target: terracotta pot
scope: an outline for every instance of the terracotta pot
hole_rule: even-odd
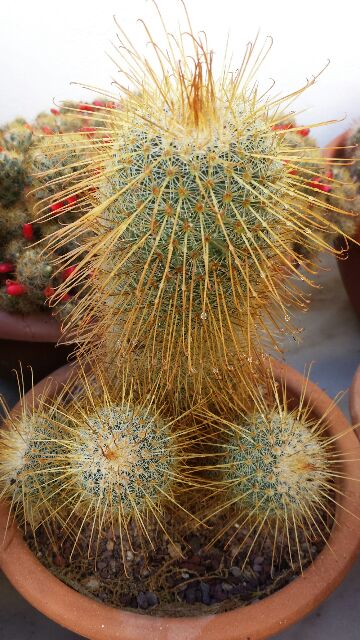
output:
[[[24,316],[0,311],[0,376],[7,377],[13,369],[17,369],[20,361],[26,371],[26,366],[31,366],[33,373],[35,383],[65,363],[72,350],[72,346],[56,345],[60,337],[60,327],[58,322],[50,315],[38,313]],[[25,375],[25,387],[30,389],[32,377]]]
[[[346,291],[350,301],[359,319],[360,319],[360,246],[353,243],[347,244],[343,241],[339,239],[335,242],[335,248],[339,250],[344,249],[348,249],[346,258],[337,259],[338,268]],[[340,147],[347,147],[350,130],[346,130],[331,141],[324,151],[324,156],[330,159],[345,157],[346,150]]]
[[[360,439],[360,364],[357,369],[353,378],[349,393],[349,403],[350,413],[353,425],[359,425],[359,428],[357,429],[357,433]]]
[[[110,607],[79,594],[61,582],[42,566],[26,545],[15,525],[4,535],[9,512],[5,504],[0,505],[0,566],[10,581],[26,600],[48,617],[72,631],[92,640],[196,640],[261,640],[279,632],[299,620],[322,602],[340,583],[356,558],[360,545],[360,528],[356,519],[349,512],[360,515],[360,482],[344,480],[338,497],[344,509],[337,507],[335,522],[328,545],[323,549],[310,567],[305,570],[303,575],[267,598],[244,607],[229,612],[201,617],[181,618],[159,618],[127,612]],[[319,417],[328,412],[328,431],[333,437],[347,430],[349,425],[339,408],[331,407],[331,399],[315,385],[309,382],[306,390],[304,404],[311,403],[314,415]],[[356,451],[344,465],[344,472],[354,479],[360,479],[359,465],[353,460],[359,457],[360,443],[350,430],[343,437],[336,439],[336,446],[340,452]],[[299,399],[304,380],[301,375],[286,365],[274,362],[274,373],[277,380],[285,380],[288,393],[296,403]],[[65,381],[69,373],[69,367],[65,366],[53,374],[52,393],[56,394],[56,385]],[[36,386],[35,393],[39,393],[47,381],[43,381]]]
[[[345,149],[342,148],[348,146],[348,141],[350,130],[349,128],[334,138],[326,147],[324,150],[323,155],[329,159],[338,158],[345,158]]]

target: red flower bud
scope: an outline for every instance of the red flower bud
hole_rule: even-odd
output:
[[[55,213],[61,210],[63,207],[65,203],[62,201],[54,203],[50,207],[50,211],[53,213]]]
[[[1,273],[3,274],[10,273],[15,270],[15,266],[13,263],[9,262],[2,262],[4,263],[0,263],[0,275]]]
[[[46,126],[43,126],[41,129],[42,132],[47,135],[53,135],[54,132],[53,131],[50,127]]]
[[[60,115],[60,111],[59,110],[55,108],[51,108],[50,110],[52,114],[56,116]]]
[[[50,298],[55,293],[55,289],[53,287],[49,286],[44,289],[43,293],[46,298]]]
[[[75,194],[66,198],[66,202],[71,205],[71,204],[75,204],[75,203],[77,200],[77,195]]]
[[[26,293],[27,290],[25,285],[22,284],[18,282],[8,282],[10,283],[6,285],[6,292],[8,295],[15,296],[20,296]]]
[[[304,128],[297,131],[298,135],[301,135],[303,137],[307,137],[309,135],[310,131],[310,129],[308,128]]]
[[[62,273],[61,276],[62,276],[62,280],[64,281],[69,278],[76,268],[76,265],[66,268]]]
[[[89,104],[80,104],[79,107],[80,110],[83,111],[94,112],[95,110],[94,106],[93,106]]]
[[[31,240],[33,239],[34,235],[33,229],[33,225],[30,223],[24,223],[22,227],[22,234],[25,239],[30,241]]]

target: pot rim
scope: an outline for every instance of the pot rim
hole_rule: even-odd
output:
[[[0,310],[0,339],[5,340],[36,342],[57,343],[61,335],[60,325],[56,319],[50,315],[45,313],[35,313],[23,315]]]
[[[302,618],[321,603],[340,583],[354,562],[360,547],[360,528],[357,520],[348,511],[360,516],[360,481],[360,470],[353,455],[344,464],[345,473],[353,480],[344,480],[339,500],[344,508],[336,508],[336,520],[327,545],[303,574],[272,595],[251,604],[227,612],[196,617],[175,618],[150,616],[117,609],[93,600],[68,587],[41,565],[24,541],[15,524],[5,533],[9,512],[6,504],[0,504],[0,566],[11,583],[28,602],[52,620],[72,631],[93,640],[154,640],[263,640],[285,629]],[[320,417],[326,413],[330,433],[334,435],[347,431],[336,443],[340,451],[347,452],[360,449],[360,444],[353,432],[349,430],[350,425],[340,410],[326,394],[309,380],[306,385],[305,402],[310,401],[314,408],[314,413]],[[286,364],[272,360],[272,369],[277,380],[285,380],[287,391],[298,398],[305,378]],[[50,393],[56,393],[57,387],[67,379],[71,365],[66,365],[53,373],[50,388],[48,377],[35,386],[35,395],[42,391],[47,384]],[[25,398],[32,402],[32,395],[30,391]],[[13,411],[20,411],[18,403]]]

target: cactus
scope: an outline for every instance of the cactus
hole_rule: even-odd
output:
[[[194,40],[194,65],[189,65],[185,59],[175,67],[170,53],[162,52],[163,65],[159,73],[142,62],[140,93],[128,92],[120,109],[104,110],[104,131],[110,129],[110,138],[101,142],[101,128],[92,144],[94,151],[93,163],[79,167],[78,182],[94,187],[84,198],[84,215],[60,230],[50,246],[57,248],[91,230],[89,240],[83,244],[84,257],[72,255],[78,265],[71,278],[59,290],[60,296],[73,283],[85,282],[90,274],[94,275],[91,289],[67,323],[78,338],[82,331],[76,321],[86,314],[96,330],[91,339],[98,339],[97,318],[101,317],[101,336],[107,335],[115,320],[120,324],[122,357],[126,358],[128,346],[150,351],[164,349],[170,367],[175,349],[181,343],[188,372],[201,368],[197,343],[206,344],[205,352],[213,357],[222,351],[221,361],[242,355],[235,332],[252,358],[257,333],[268,326],[268,317],[279,326],[289,319],[286,305],[294,302],[303,305],[288,277],[296,272],[296,263],[307,265],[297,247],[300,243],[332,251],[331,236],[338,228],[326,218],[326,207],[317,184],[310,184],[324,161],[312,151],[308,156],[293,147],[288,137],[304,129],[291,125],[285,132],[281,127],[287,118],[261,101],[246,82],[241,83],[240,74],[225,75],[216,83],[212,73],[212,56],[202,41]],[[70,196],[78,190],[75,171],[61,194]],[[179,57],[184,56],[185,43],[181,37],[178,43]],[[134,85],[140,82],[135,76]]]
[[[230,394],[224,396],[223,414],[208,412],[208,420],[224,431],[222,441],[216,445],[217,461],[207,468],[213,472],[213,478],[208,480],[216,496],[216,504],[209,507],[208,519],[222,511],[226,514],[224,527],[216,533],[213,542],[223,535],[236,524],[238,531],[245,529],[255,538],[268,537],[273,540],[274,550],[281,539],[287,540],[291,562],[293,554],[297,554],[301,566],[300,549],[291,547],[290,534],[298,541],[300,531],[307,541],[322,527],[325,533],[329,533],[333,519],[329,505],[337,503],[334,497],[334,480],[339,472],[340,459],[333,448],[333,438],[326,436],[323,416],[319,419],[311,417],[311,408],[302,401],[296,409],[290,410],[285,385],[280,390],[271,373],[263,381],[261,387],[251,382],[248,388],[250,396],[239,398],[238,390],[234,387]],[[237,536],[237,553],[246,541]],[[326,517],[330,515],[331,525]],[[306,388],[306,381],[301,398]]]
[[[22,449],[13,429],[3,436],[2,475],[5,482],[4,495],[20,505],[20,489],[26,481],[24,515],[34,527],[44,516],[49,527],[54,517],[75,543],[90,534],[89,549],[108,530],[120,530],[120,541],[138,534],[154,545],[147,525],[153,520],[168,536],[169,510],[173,509],[175,525],[201,492],[200,516],[213,524],[215,541],[235,524],[240,538],[267,536],[283,541],[288,540],[290,557],[299,551],[298,530],[307,543],[317,528],[326,542],[335,501],[332,477],[337,478],[340,459],[324,431],[324,419],[314,420],[302,393],[296,410],[263,364],[267,335],[276,347],[278,333],[288,327],[290,303],[306,308],[306,300],[291,282],[299,263],[303,268],[299,277],[308,282],[316,267],[306,251],[332,250],[332,237],[341,232],[337,217],[350,212],[347,204],[340,206],[348,186],[342,175],[327,175],[328,167],[308,135],[309,130],[296,124],[286,112],[291,95],[283,99],[260,96],[254,76],[266,47],[252,64],[251,46],[238,72],[230,74],[225,60],[224,72],[217,81],[212,72],[213,57],[203,36],[195,37],[191,29],[160,50],[146,30],[160,64],[158,71],[129,46],[119,48],[130,66],[126,77],[134,83],[119,103],[67,104],[36,121],[45,136],[32,142],[24,155],[25,172],[33,176],[28,199],[29,218],[21,241],[25,241],[41,217],[43,233],[48,235],[47,254],[35,248],[16,253],[17,237],[3,267],[4,274],[16,261],[15,282],[7,277],[6,292],[22,301],[46,285],[47,297],[58,283],[57,297],[64,303],[61,312],[77,343],[78,368],[58,399],[47,400],[41,413],[25,420],[30,435]],[[87,123],[77,133],[71,129],[77,119]],[[69,131],[61,122],[69,113]],[[193,50],[185,48],[188,37]]]
[[[47,191],[47,171],[53,172],[51,177],[61,179],[62,175],[69,172],[68,166],[64,164],[64,150],[57,154],[57,145],[49,125],[44,123],[45,115],[41,113],[32,127],[20,118],[4,126],[0,133],[1,142],[0,157],[0,265],[7,267],[7,263],[13,263],[13,269],[2,272],[0,267],[0,276],[5,286],[0,292],[0,308],[26,314],[39,310],[47,310],[47,303],[55,287],[61,283],[64,277],[63,272],[55,274],[56,269],[49,264],[49,253],[36,248],[29,251],[29,244],[44,237],[58,229],[57,213],[59,208],[64,212],[70,204],[66,201],[55,205],[50,209],[52,217],[50,222],[42,226],[36,222],[39,215],[37,211],[38,197],[34,196],[33,187],[43,185],[43,195],[50,195]],[[53,132],[60,132],[62,126],[69,132],[76,131],[82,122],[88,122],[90,116],[75,115],[67,113],[50,114],[46,117],[54,122]],[[67,161],[84,158],[84,150],[88,142],[87,134],[69,133],[67,147],[65,153]],[[65,294],[59,307],[59,318],[64,314],[64,303],[69,301],[71,294]],[[79,215],[73,207],[66,220],[71,221]],[[69,251],[79,246],[78,242],[67,245],[64,250]],[[6,284],[10,277],[10,285]]]
[[[23,226],[27,221],[28,216],[27,213],[26,206],[23,202],[19,202],[14,205],[7,208],[0,206],[0,245],[3,244],[3,240],[9,235],[15,234],[19,235],[21,233]]]
[[[359,167],[360,149],[360,127],[357,123],[352,129],[349,136],[348,145],[354,148],[347,149],[347,154],[355,161],[350,168],[350,172],[353,179],[357,185],[360,183],[360,171]]]
[[[27,408],[23,405],[19,414],[10,416],[6,406],[0,398],[2,404],[8,417],[3,428],[0,433],[0,498],[10,502],[15,516],[19,522],[30,526],[33,531],[48,519],[50,513],[54,514],[54,507],[50,507],[50,500],[55,503],[55,497],[61,484],[57,470],[58,461],[63,453],[58,426],[60,417],[57,413],[55,404],[52,408],[45,408],[47,389],[38,400],[38,407]],[[60,392],[59,400],[63,397]]]
[[[23,154],[30,146],[32,142],[33,134],[32,128],[22,119],[17,119],[6,126],[1,132],[3,144],[8,151],[14,151]]]
[[[27,248],[17,260],[16,273],[17,279],[25,285],[31,291],[37,292],[42,291],[47,287],[51,286],[52,280],[53,268],[49,262],[48,257],[44,255],[41,249],[35,248],[31,249]]]
[[[0,150],[0,204],[6,207],[13,205],[22,193],[25,185],[25,173],[23,167],[23,156],[15,151]]]
[[[358,187],[352,176],[351,171],[348,167],[333,166],[329,173],[330,177],[334,179],[333,196],[332,203],[329,202],[329,196],[326,197],[326,201],[330,204],[334,203],[334,198],[336,198],[340,207],[349,215],[339,215],[330,209],[328,216],[334,223],[338,225],[343,234],[352,239],[356,239],[359,231],[360,201],[360,196]]]
[[[37,409],[31,414],[24,412],[18,420],[3,432],[0,460],[1,493],[12,500],[13,504],[21,503],[25,518],[32,527],[40,521],[41,507],[46,507],[49,526],[54,518],[61,522],[63,528],[78,541],[84,525],[91,523],[93,534],[101,536],[109,526],[118,527],[127,537],[133,522],[139,534],[146,535],[146,525],[150,520],[164,528],[162,512],[171,509],[174,504],[188,516],[185,508],[179,506],[177,499],[183,483],[192,484],[183,471],[184,445],[182,434],[191,432],[192,428],[184,418],[169,419],[158,405],[161,401],[157,388],[146,391],[140,382],[118,372],[117,381],[111,381],[100,368],[85,371],[81,366],[54,400],[44,397],[43,404],[47,411]],[[173,425],[181,425],[177,432]],[[35,517],[35,510],[39,510],[39,517]]]

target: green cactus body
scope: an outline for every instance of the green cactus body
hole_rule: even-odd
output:
[[[107,507],[107,521],[117,519],[120,510],[125,516],[148,510],[153,502],[157,503],[163,495],[170,491],[174,472],[174,462],[169,445],[169,434],[164,424],[149,413],[113,406],[98,409],[97,413],[87,416],[85,425],[76,432],[69,459],[70,476],[75,486],[82,493],[79,509],[83,512],[96,503]]]
[[[18,258],[16,268],[17,279],[31,290],[41,295],[44,289],[51,283],[53,268],[49,262],[48,256],[44,255],[42,250],[38,248],[27,248]]]
[[[195,44],[194,63],[173,67],[171,55],[163,50],[164,63],[160,71],[148,68],[148,62],[136,58],[136,66],[140,66],[142,92],[126,92],[126,99],[119,108],[104,110],[103,127],[91,143],[94,154],[87,168],[79,166],[78,181],[92,186],[84,206],[84,215],[60,231],[52,246],[57,248],[91,230],[90,238],[82,245],[83,257],[72,256],[79,265],[71,279],[60,288],[59,296],[74,283],[84,282],[92,274],[96,274],[89,292],[69,319],[68,326],[81,338],[81,327],[76,322],[85,312],[95,328],[96,340],[108,333],[115,321],[120,327],[120,357],[126,357],[129,347],[148,351],[163,351],[169,365],[174,360],[174,349],[181,345],[188,372],[202,369],[201,352],[219,361],[220,368],[228,359],[251,355],[258,346],[263,330],[269,332],[269,319],[284,330],[289,317],[286,304],[305,305],[288,276],[295,273],[297,262],[305,266],[305,281],[307,265],[294,243],[313,244],[332,251],[332,245],[317,234],[320,227],[327,235],[336,232],[325,216],[326,205],[317,197],[318,190],[308,184],[318,164],[315,152],[294,150],[289,134],[297,135],[297,126],[287,130],[288,138],[280,128],[279,109],[271,110],[236,73],[222,76],[217,82],[212,75],[212,55],[202,41]],[[64,193],[70,195],[76,187],[76,173],[70,179]],[[185,44],[181,38],[177,44],[180,58],[184,58]],[[101,139],[102,131],[109,133],[106,142]],[[101,331],[96,327],[101,317]]]
[[[26,122],[23,122],[16,120],[8,124],[2,133],[3,143],[5,147],[8,151],[14,151],[20,153],[25,153],[32,143],[33,134],[32,129]]]
[[[359,185],[360,181],[360,162],[359,164],[360,156],[360,127],[356,126],[351,130],[348,145],[353,147],[353,149],[348,150],[347,153],[353,158],[354,162],[350,168],[350,172],[352,177],[355,182]]]
[[[15,264],[20,256],[26,248],[26,242],[23,237],[19,234],[14,235],[1,249],[1,254],[2,260],[11,262]]]
[[[329,217],[341,230],[345,234],[351,238],[356,238],[359,232],[360,216],[360,196],[358,186],[352,177],[351,170],[345,167],[339,167],[333,166],[332,171],[334,180],[333,195],[337,198],[338,204],[348,215],[339,215],[335,212],[329,209]],[[327,197],[328,204],[333,204],[334,200],[330,203]]]
[[[271,522],[279,520],[282,524],[289,520],[305,518],[307,513],[321,498],[323,483],[328,479],[326,474],[327,460],[323,445],[317,434],[300,421],[290,415],[284,416],[274,413],[269,418],[259,415],[254,416],[252,422],[239,426],[239,430],[228,443],[226,463],[228,467],[226,478],[231,486],[231,492],[239,501],[239,509],[244,509],[256,518],[265,518]]]
[[[15,151],[0,150],[0,204],[6,207],[15,203],[22,193],[25,183],[25,174],[23,166],[23,156]]]
[[[27,218],[28,216],[25,203],[19,202],[17,204],[7,208],[0,206],[0,244],[2,244],[4,240],[9,240],[8,236],[14,234],[19,235],[21,232],[23,224],[27,222]]]
[[[48,418],[45,413],[37,412],[32,413],[25,411],[15,423],[11,423],[1,431],[0,464],[0,496],[11,502],[13,508],[19,520],[28,523],[34,530],[47,517],[49,510],[49,497],[55,503],[55,496],[59,490],[60,485],[56,470],[58,465],[57,461],[62,451],[58,433],[52,421],[53,417]]]

